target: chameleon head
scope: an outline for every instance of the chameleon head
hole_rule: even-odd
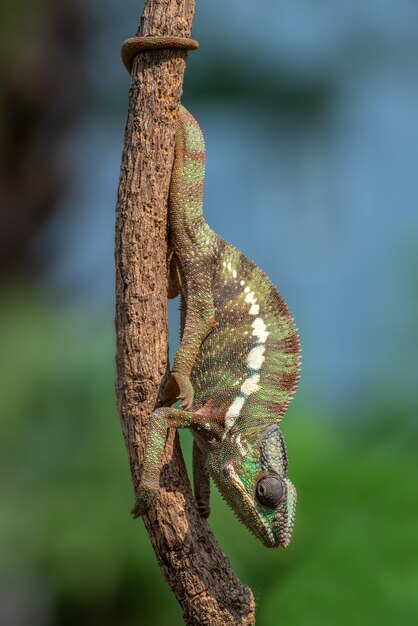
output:
[[[266,547],[289,546],[294,524],[297,494],[295,488],[287,476],[287,455],[284,439],[277,425],[268,428],[258,436],[239,442],[240,453],[235,452],[232,441],[230,460],[224,464],[221,472],[215,479],[223,496],[242,522],[259,538]]]

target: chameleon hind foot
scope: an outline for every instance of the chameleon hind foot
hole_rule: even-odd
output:
[[[172,406],[177,400],[181,400],[181,407],[184,411],[190,409],[193,403],[194,391],[190,379],[186,376],[178,373],[172,372],[170,377],[162,393],[162,402],[164,406]]]

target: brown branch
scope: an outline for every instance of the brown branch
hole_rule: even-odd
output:
[[[173,156],[176,115],[181,95],[187,53],[183,50],[148,50],[138,54],[134,60],[117,204],[115,257],[116,268],[117,397],[122,427],[129,458],[134,489],[138,488],[149,420],[156,403],[159,388],[167,367],[167,292],[166,269],[167,234],[167,200]],[[238,580],[208,527],[196,509],[176,433],[172,432],[167,441],[165,463],[160,482],[161,488],[157,503],[143,519],[163,574],[179,601],[187,624],[244,625],[254,624],[254,602],[251,590]],[[146,0],[138,35],[190,36],[195,0]]]

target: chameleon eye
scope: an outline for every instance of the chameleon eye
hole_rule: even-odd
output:
[[[270,508],[276,508],[283,496],[284,492],[284,488],[282,482],[278,477],[269,475],[264,477],[259,480],[256,486],[256,497],[260,504]]]

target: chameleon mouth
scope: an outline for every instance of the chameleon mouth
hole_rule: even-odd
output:
[[[267,547],[276,547],[280,545],[288,545],[283,543],[282,542],[282,532],[276,535],[262,516],[257,511],[254,507],[254,502],[243,486],[233,466],[232,461],[225,466],[224,471],[227,471],[234,485],[239,492],[247,506],[246,509],[247,514],[251,517],[253,523],[249,526],[245,519],[241,515],[240,517],[243,522],[262,542]],[[280,525],[280,518],[276,518],[274,526]]]

